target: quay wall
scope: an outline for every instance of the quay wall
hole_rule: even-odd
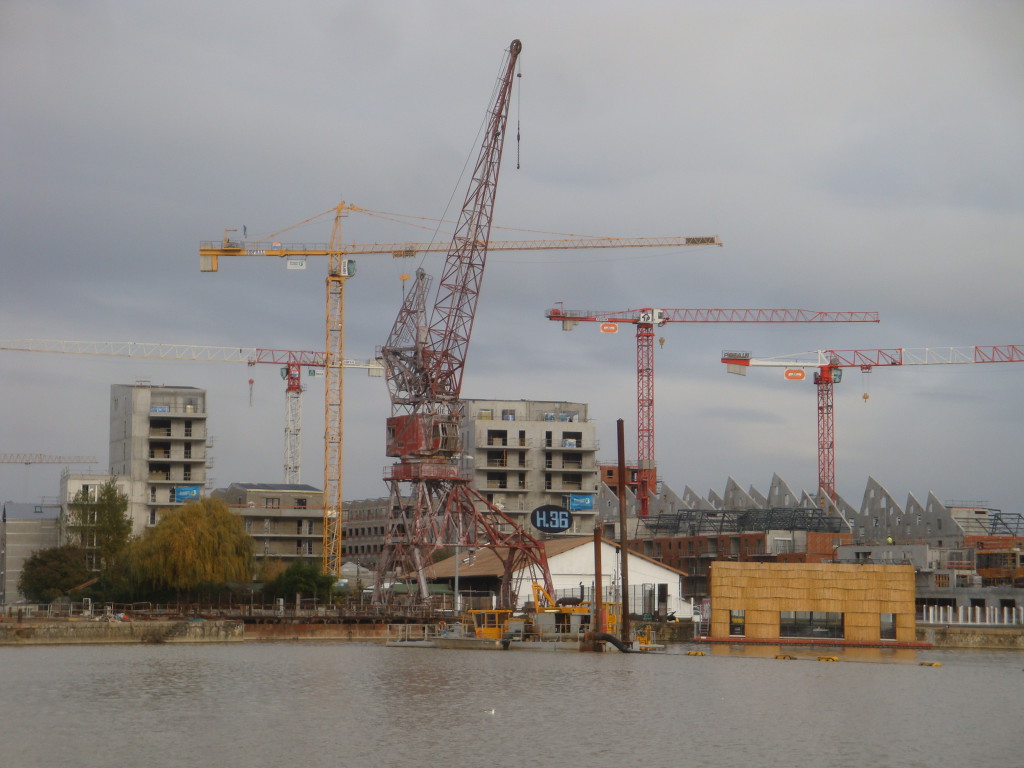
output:
[[[387,636],[387,622],[366,623],[346,622],[335,622],[309,623],[298,621],[272,622],[246,623],[244,627],[244,640],[249,641],[274,641],[323,640],[365,642],[384,642]]]
[[[384,621],[362,622],[314,621],[287,619],[255,622],[229,619],[191,620],[101,621],[85,619],[27,619],[21,622],[0,620],[0,646],[23,645],[181,643],[239,642],[246,641],[312,641],[385,642],[388,624]],[[933,648],[1024,651],[1024,628],[969,625],[919,625],[916,631],[916,642],[931,644]],[[655,625],[658,643],[680,643],[693,641],[693,625],[688,622]]]
[[[1024,651],[1024,629],[1020,625],[1005,627],[966,625],[917,625],[917,641],[930,643],[936,648],[974,649],[983,650],[1015,650]]]
[[[99,621],[80,619],[76,620],[27,620],[23,622],[0,622],[0,645],[118,644],[235,642],[245,640],[242,622],[231,621],[158,620],[146,621]]]

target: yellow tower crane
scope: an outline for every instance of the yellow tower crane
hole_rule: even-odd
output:
[[[372,214],[380,213],[342,202],[336,206],[258,241],[237,240],[228,236],[236,230],[226,230],[221,242],[201,241],[199,251],[201,272],[218,272],[220,257],[275,257],[286,260],[289,268],[304,269],[306,257],[324,256],[328,257],[328,274],[326,280],[325,378],[325,401],[323,567],[325,573],[339,575],[342,562],[342,463],[343,407],[342,362],[344,358],[344,283],[354,272],[355,263],[348,256],[359,254],[390,254],[395,257],[410,257],[422,253],[447,253],[451,243],[400,243],[342,244],[342,221],[349,211]],[[487,251],[562,250],[592,248],[617,249],[643,247],[675,247],[723,245],[716,236],[641,238],[573,237],[545,240],[488,241]],[[278,235],[333,212],[334,220],[329,243],[284,243],[275,239]]]

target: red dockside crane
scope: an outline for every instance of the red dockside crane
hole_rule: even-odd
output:
[[[473,175],[445,263],[432,313],[427,318],[427,294],[431,279],[420,269],[381,351],[393,410],[387,422],[386,454],[399,460],[384,471],[390,494],[389,511],[373,600],[379,604],[388,602],[392,594],[386,583],[388,579],[415,581],[422,601],[428,598],[425,568],[432,553],[446,547],[488,547],[498,556],[504,568],[499,597],[500,607],[513,607],[516,601],[513,574],[527,572],[553,594],[551,578],[543,545],[477,492],[458,470],[462,421],[461,384],[484,270],[516,62],[521,50],[520,40],[513,40],[506,52]]]
[[[1024,345],[1004,345],[1000,346],[964,346],[958,347],[843,350],[820,350],[787,357],[753,359],[750,352],[723,351],[721,359],[729,372],[744,375],[749,367],[784,367],[787,380],[801,380],[805,378],[805,369],[816,369],[813,378],[817,391],[818,425],[818,484],[819,498],[823,505],[826,498],[834,502],[836,498],[835,476],[834,384],[841,382],[843,368],[855,367],[866,373],[878,366],[893,366],[1014,362],[1024,362]]]
[[[651,499],[656,487],[654,402],[654,327],[673,322],[700,323],[736,323],[879,322],[878,312],[829,312],[795,309],[725,309],[703,308],[670,309],[646,308],[608,312],[565,310],[560,302],[545,314],[549,320],[561,321],[563,330],[570,330],[580,322],[600,322],[602,332],[616,333],[619,324],[636,324],[637,372],[637,481],[638,517],[648,517]]]

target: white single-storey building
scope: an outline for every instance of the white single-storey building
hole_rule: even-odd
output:
[[[627,566],[630,612],[635,615],[664,619],[673,615],[680,620],[689,619],[693,616],[693,602],[681,593],[683,573],[636,552],[629,552]],[[556,599],[564,597],[580,597],[592,601],[596,584],[595,549],[593,537],[564,537],[546,540],[544,544]],[[474,549],[461,552],[456,556],[439,561],[427,570],[430,581],[447,583],[455,589],[457,579],[459,593],[496,594],[502,571],[502,564],[490,549]],[[621,590],[621,567],[618,543],[601,540],[601,583],[604,599],[609,600]],[[523,573],[515,580],[519,607],[533,600],[532,580]]]

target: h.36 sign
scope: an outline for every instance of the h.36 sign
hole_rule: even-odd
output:
[[[530,520],[533,526],[544,533],[559,533],[569,529],[572,525],[572,513],[565,508],[550,504],[540,506],[532,511]]]

